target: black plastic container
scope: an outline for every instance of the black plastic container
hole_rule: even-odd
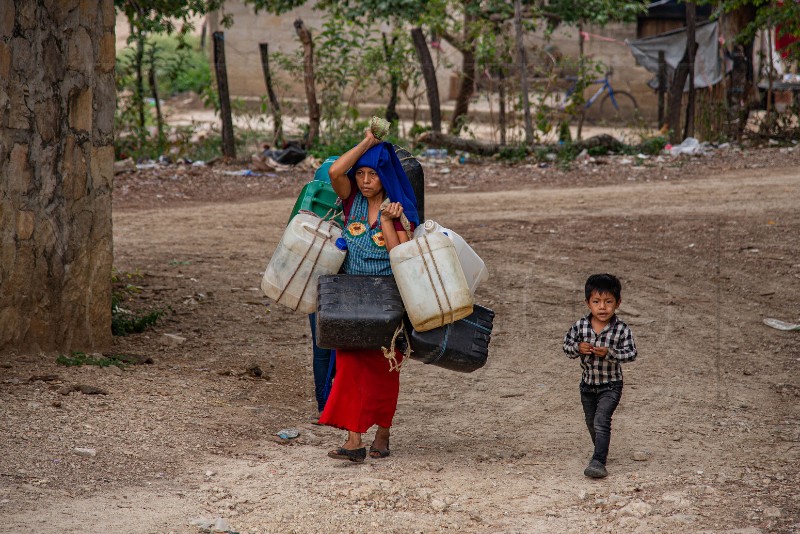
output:
[[[420,162],[407,150],[397,145],[393,145],[397,156],[412,186],[417,202],[417,210],[419,215],[419,219],[421,223],[425,220],[424,215],[424,173]]]
[[[389,347],[394,333],[403,320],[405,310],[393,276],[372,276],[337,274],[320,276],[318,284],[318,301],[316,325],[316,339],[318,347],[333,349],[379,349],[383,347]]]
[[[484,366],[488,356],[488,346],[490,341],[493,324],[494,312],[489,309],[475,304],[472,315],[448,325],[424,332],[418,332],[412,329],[410,324],[405,325],[410,337],[412,350],[411,358],[429,364],[455,371],[467,373],[472,372]]]

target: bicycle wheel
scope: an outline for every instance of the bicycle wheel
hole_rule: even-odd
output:
[[[622,123],[627,125],[633,123],[639,116],[639,112],[638,105],[634,97],[629,93],[625,91],[614,91],[614,98],[618,106],[615,107],[610,94],[606,94],[601,101],[601,113],[603,118],[618,124]]]

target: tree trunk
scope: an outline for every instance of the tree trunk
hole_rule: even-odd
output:
[[[399,120],[399,116],[396,110],[400,81],[398,75],[394,70],[390,69],[390,97],[386,109],[385,119],[391,123],[395,123]],[[392,55],[392,51],[397,41],[397,35],[393,37],[390,45],[387,39],[386,33],[382,33],[383,46],[384,50],[385,58],[387,65],[391,64]]]
[[[463,35],[461,39],[461,44],[458,48],[462,55],[462,70],[460,74],[460,81],[459,90],[456,98],[453,115],[451,119],[450,130],[451,135],[458,135],[463,127],[466,121],[469,109],[469,104],[475,90],[475,75],[476,67],[475,46],[470,34],[472,26],[477,18],[475,16],[465,11]]]
[[[266,86],[271,107],[274,126],[273,146],[278,147],[282,147],[284,136],[282,124],[282,116],[279,102],[273,87],[269,65],[269,54],[268,43],[261,43],[259,44],[262,67],[262,70]]]
[[[232,111],[230,103],[230,97],[228,89],[227,74],[224,43],[224,32],[217,31],[212,34],[215,70],[216,77],[220,102],[220,108],[222,123],[222,144],[223,154],[226,158],[235,159],[236,155],[234,134],[232,120]]]
[[[532,121],[531,117],[527,73],[527,62],[523,42],[522,26],[521,7],[521,0],[515,0],[514,4],[515,8],[515,14],[514,19],[518,60],[520,72],[520,79],[525,126],[525,141],[526,145],[531,145],[533,141]]]
[[[686,2],[686,19],[687,41],[688,57],[689,61],[688,70],[689,87],[687,103],[685,126],[684,137],[694,137],[695,107],[695,88],[694,83],[695,59],[698,46],[696,42],[696,2]]]
[[[309,129],[305,144],[307,149],[312,147],[319,133],[321,117],[320,110],[316,95],[313,49],[313,42],[311,34],[302,20],[298,18],[294,23],[295,30],[303,46],[304,54],[304,78],[305,88],[309,111]]]
[[[156,49],[154,45],[150,50],[148,76],[148,82],[150,86],[152,99],[153,98],[156,111],[157,137],[157,144],[158,150],[161,154],[165,149],[166,144],[165,139],[165,126],[161,109],[156,74]]]
[[[683,92],[688,74],[689,54],[689,50],[687,45],[684,55],[675,71],[669,94],[668,121],[670,132],[670,141],[672,144],[681,142],[681,115]]]
[[[13,38],[14,63],[8,60],[9,49],[0,47],[0,91],[8,103],[0,129],[0,351],[102,351],[111,348],[111,295],[112,239],[111,200],[114,155],[113,136],[115,101],[115,13],[113,0],[86,0],[74,9],[76,17],[61,17],[43,3],[18,0],[4,2],[0,14],[0,42],[8,43]]]
[[[506,137],[507,124],[506,109],[506,78],[504,68],[501,67],[498,71],[498,80],[499,78],[498,91],[499,105],[498,118],[500,133],[500,145],[505,146],[507,142]]]
[[[421,28],[417,27],[411,30],[411,35],[420,63],[426,87],[432,128],[433,132],[441,132],[441,113],[438,88],[433,62],[423,33]]]

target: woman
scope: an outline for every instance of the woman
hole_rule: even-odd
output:
[[[405,213],[412,230],[419,222],[413,189],[390,143],[381,142],[368,130],[364,139],[334,162],[329,169],[332,187],[342,200],[345,219],[344,237],[347,242],[348,250],[343,269],[346,274],[367,275],[392,275],[388,251],[409,239],[399,219]],[[399,374],[381,350],[364,350],[358,351],[336,350],[336,377],[319,423],[347,430],[348,436],[343,446],[327,453],[332,458],[363,462],[367,454],[361,435],[374,425],[379,426],[368,455],[374,458],[384,458],[390,455],[389,444],[390,428],[396,408],[399,391]],[[396,351],[397,362],[402,361],[402,355]],[[388,196],[389,204],[381,207]]]

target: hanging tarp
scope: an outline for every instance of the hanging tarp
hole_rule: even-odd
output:
[[[657,76],[648,83],[655,89],[658,85],[657,77],[659,67],[658,60],[659,52],[664,50],[668,81],[672,79],[674,72],[684,55],[687,41],[686,30],[683,28],[654,36],[627,42],[637,63]],[[695,72],[694,81],[695,87],[699,88],[712,86],[720,82],[724,74],[719,52],[719,26],[717,21],[697,25],[695,34],[698,49],[695,61]],[[685,90],[688,90],[688,82]]]

